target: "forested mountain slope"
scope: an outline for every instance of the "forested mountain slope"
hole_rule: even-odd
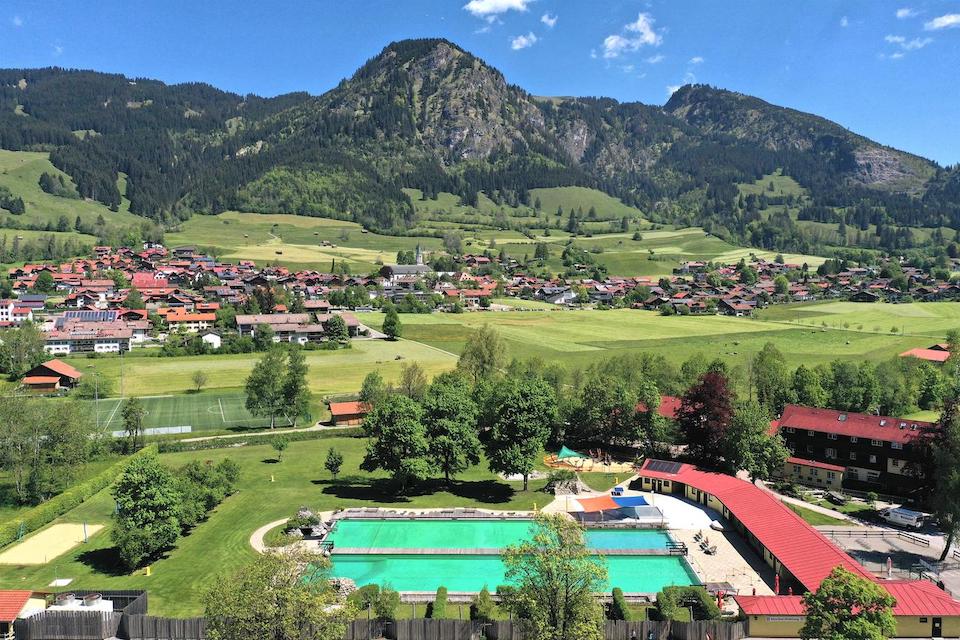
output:
[[[446,40],[428,39],[394,42],[333,89],[320,96],[297,93],[267,99],[233,94],[202,84],[174,85],[95,72],[54,69],[0,71],[0,148],[50,150],[52,162],[72,177],[81,195],[114,207],[118,205],[117,172],[126,173],[131,212],[167,223],[199,213],[236,209],[334,217],[352,220],[379,231],[401,233],[414,226],[415,210],[404,188],[420,189],[427,198],[449,191],[470,206],[482,191],[513,207],[530,205],[530,188],[581,185],[600,189],[644,211],[651,221],[701,225],[720,236],[769,248],[811,252],[821,240],[796,222],[845,223],[870,231],[872,245],[896,250],[917,243],[905,227],[960,227],[960,172],[868,140],[822,118],[773,105],[756,98],[700,85],[680,88],[663,107],[598,98],[540,98],[508,83],[500,72]],[[767,208],[775,198],[745,201],[737,184],[751,183],[778,170],[796,180],[806,194],[778,208]]]

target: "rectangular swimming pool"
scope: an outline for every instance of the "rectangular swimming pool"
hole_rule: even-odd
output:
[[[509,545],[516,544],[530,537],[531,520],[437,520],[415,519],[399,520],[345,519],[338,522],[333,532],[328,538],[337,547],[383,549],[501,549]],[[587,544],[594,549],[664,549],[670,538],[664,531],[647,529],[587,529],[586,536]]]
[[[446,553],[442,550],[497,550],[530,538],[532,520],[379,520],[345,519],[340,521],[328,539],[334,542],[332,560],[334,576],[352,579],[359,587],[368,584],[386,584],[399,591],[432,592],[442,585],[451,591],[475,592],[486,586],[492,590],[505,582],[505,569],[497,553],[464,554]],[[608,571],[608,581],[603,590],[619,587],[629,593],[655,593],[665,586],[699,584],[698,579],[683,557],[667,555],[642,555],[643,550],[662,551],[671,539],[664,531],[632,529],[588,529],[585,536],[591,548],[610,552],[604,558]],[[406,549],[419,550],[416,554],[389,553]],[[632,555],[617,555],[618,551],[632,550]],[[341,549],[350,549],[348,553],[337,552]],[[358,552],[368,548],[370,553]]]
[[[492,592],[497,586],[505,583],[505,569],[498,555],[395,555],[335,554],[331,558],[333,565],[333,575],[352,579],[359,586],[373,583],[387,585],[396,590],[432,592],[442,585],[451,591],[477,592],[486,585]],[[605,556],[608,573],[608,580],[604,592],[618,586],[626,593],[656,593],[665,586],[700,584],[683,558],[676,556],[612,556]]]

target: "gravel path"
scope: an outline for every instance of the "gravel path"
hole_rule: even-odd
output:
[[[288,521],[290,518],[284,518],[269,523],[255,530],[251,535],[249,541],[252,548],[259,553],[264,553],[267,549],[264,543],[264,537],[268,531]]]

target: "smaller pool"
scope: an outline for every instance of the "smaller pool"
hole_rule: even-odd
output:
[[[405,520],[345,519],[338,522],[329,538],[337,548],[370,549],[499,549],[530,539],[532,520],[441,520],[411,519]],[[670,540],[665,531],[653,529],[587,529],[585,536],[588,546],[593,549],[618,550],[664,549]]]

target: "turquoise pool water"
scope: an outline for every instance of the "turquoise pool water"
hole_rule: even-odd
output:
[[[498,549],[530,538],[531,520],[377,520],[347,519],[339,521],[329,539],[334,542],[333,575],[353,579],[359,587],[368,584],[387,584],[399,591],[434,591],[441,585],[452,591],[478,591],[485,586],[493,589],[504,582],[504,567],[498,555],[418,554],[390,554],[338,553],[337,549],[354,548],[397,549]],[[684,559],[676,556],[648,555],[607,555],[605,559],[609,577],[605,590],[616,586],[627,592],[653,593],[665,586],[698,584],[698,579]],[[590,548],[609,550],[663,549],[669,540],[666,533],[660,530],[595,529],[587,531],[586,538]]]
[[[527,520],[380,520],[347,519],[339,521],[330,538],[336,547],[365,548],[425,549],[429,548],[452,549],[500,549],[509,545],[518,543],[529,538],[531,521]],[[587,530],[586,537],[588,545],[595,549],[663,549],[670,538],[661,530],[607,529]]]
[[[359,586],[375,583],[386,584],[399,591],[434,591],[442,585],[451,591],[478,591],[485,586],[492,590],[504,582],[504,567],[499,556],[475,555],[369,555],[333,554],[333,576],[351,578]],[[603,590],[619,587],[626,592],[654,593],[669,585],[689,585],[700,583],[682,558],[675,556],[605,556],[609,579]]]

